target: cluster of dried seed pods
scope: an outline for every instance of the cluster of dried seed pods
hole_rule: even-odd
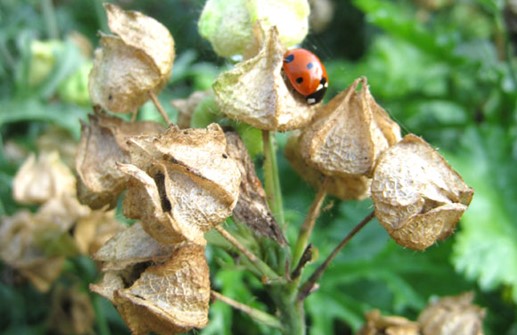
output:
[[[355,80],[352,85],[319,109],[318,114],[306,128],[291,137],[286,148],[286,155],[294,167],[309,183],[318,188],[324,188],[327,193],[343,199],[361,199],[371,196],[374,203],[376,217],[397,243],[413,249],[422,250],[447,237],[452,233],[458,221],[470,202],[473,191],[433,148],[420,138],[410,134],[401,139],[400,128],[374,100],[368,88],[365,77]]]
[[[204,233],[230,216],[238,201],[241,184],[241,174],[238,161],[228,154],[225,134],[218,124],[213,124],[204,129],[189,129],[183,130],[173,126],[161,131],[159,126],[148,122],[136,122],[128,123],[103,114],[90,116],[90,124],[84,125],[77,165],[84,184],[83,199],[95,199],[101,190],[102,199],[116,199],[122,190],[126,191],[123,206],[125,216],[139,221],[110,240],[96,255],[96,259],[103,262],[104,278],[100,284],[91,286],[93,290],[110,299],[115,305],[134,333],[141,334],[151,331],[160,333],[183,332],[194,327],[198,328],[206,325],[210,292],[208,268],[204,254],[205,244]],[[94,163],[93,157],[107,157],[114,152],[114,158]]]

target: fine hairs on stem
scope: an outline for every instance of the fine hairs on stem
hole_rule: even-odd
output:
[[[274,328],[282,329],[282,323],[274,316],[260,310],[254,308],[245,304],[239,302],[222,294],[212,290],[211,293],[212,299],[218,300],[225,303],[230,306],[247,314],[252,318],[259,322]]]
[[[279,282],[283,279],[265,263],[258,257],[249,250],[243,245],[233,236],[221,226],[215,226],[215,230],[231,244],[250,261],[261,274],[265,277],[264,280],[266,282],[274,281],[275,282]]]

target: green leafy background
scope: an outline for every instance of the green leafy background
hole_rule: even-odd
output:
[[[475,196],[455,235],[424,252],[404,249],[392,242],[377,222],[372,222],[345,248],[322,278],[319,291],[308,298],[306,308],[310,335],[351,334],[361,326],[364,312],[376,307],[386,314],[399,314],[414,319],[430,298],[473,290],[476,294],[476,303],[486,308],[485,333],[493,335],[517,334],[517,150],[516,141],[517,101],[516,52],[503,18],[504,0],[431,1],[445,5],[435,10],[427,10],[416,1],[357,0],[353,1],[335,0],[334,19],[326,30],[309,36],[303,46],[316,51],[326,64],[330,78],[329,99],[359,76],[366,76],[375,97],[400,124],[405,133],[411,132],[423,137],[440,151],[475,190]],[[0,4],[0,145],[12,142],[34,152],[37,137],[49,128],[64,130],[76,141],[79,136],[79,119],[83,119],[91,109],[82,97],[85,91],[84,76],[88,63],[66,37],[69,32],[78,31],[96,45],[98,30],[107,31],[101,3],[89,0],[67,1],[4,0]],[[140,10],[162,22],[170,29],[176,40],[177,57],[170,83],[159,97],[170,114],[177,113],[168,102],[171,98],[187,97],[192,91],[208,89],[216,75],[231,65],[216,56],[197,33],[196,22],[204,1],[130,1],[120,2],[124,8]],[[28,283],[12,281],[13,269],[0,264],[0,332],[7,334],[45,334],[49,332],[46,320],[49,294],[38,294]],[[242,270],[232,257],[215,246],[208,249],[213,286],[227,296],[274,314],[264,294],[265,289],[254,276]],[[373,209],[371,202],[344,202],[329,198],[323,216],[318,220],[312,241],[320,259],[309,267],[314,268],[352,227]],[[291,169],[280,153],[287,136],[278,135],[281,180],[290,238],[294,239],[314,194]],[[255,324],[246,316],[217,301],[211,306],[209,326],[201,334],[274,334],[269,328]],[[62,42],[51,54],[55,61],[44,81],[38,85],[30,84],[36,70],[30,47],[32,41],[54,38]],[[8,160],[3,149],[0,153],[0,215],[12,215],[20,208],[11,198],[12,179],[21,161]],[[85,292],[89,283],[99,279],[94,265],[89,259],[79,257],[68,260],[59,284],[79,283]],[[129,333],[111,304],[92,294],[91,298],[100,321],[96,323],[96,332],[107,334]],[[246,141],[260,164],[260,136],[249,129]],[[209,102],[193,119],[200,126],[218,117],[207,112],[214,104]],[[144,118],[158,118],[152,106],[145,105],[140,115]]]

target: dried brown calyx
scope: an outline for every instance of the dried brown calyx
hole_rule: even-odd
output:
[[[287,241],[269,209],[267,202],[266,195],[261,183],[256,174],[253,162],[243,142],[237,133],[233,131],[226,131],[225,134],[227,142],[227,151],[229,156],[237,161],[242,178],[240,186],[240,192],[238,201],[233,211],[233,217],[237,222],[246,224],[255,232],[259,234],[270,238],[281,244],[287,244]]]
[[[126,122],[119,118],[112,117],[99,113],[89,116],[89,124],[82,124],[81,133],[81,138],[76,158],[76,169],[79,176],[79,184],[78,193],[80,201],[95,209],[106,207],[114,207],[119,195],[126,187],[128,176],[116,168],[116,163],[129,163],[129,149],[127,143],[127,137],[143,134],[159,134],[164,130],[160,124],[153,122]]]
[[[304,160],[300,145],[300,134],[293,134],[288,141],[285,150],[285,155],[294,169],[303,179],[313,187],[318,190],[324,188],[324,191],[328,194],[344,200],[354,199],[359,200],[364,199],[370,196],[370,188],[371,180],[367,177],[360,175],[344,175],[328,176],[311,166]]]
[[[17,172],[13,182],[13,196],[16,201],[23,204],[41,204],[53,198],[74,196],[76,192],[76,182],[71,170],[62,162],[58,153],[54,151],[52,152],[42,152],[37,158],[32,153]]]
[[[485,314],[485,310],[477,305],[471,304],[475,296],[470,292],[458,296],[446,297],[440,299],[428,305],[424,311],[419,316],[418,321],[421,325],[422,331],[422,335],[483,335],[483,321]]]
[[[420,328],[418,324],[400,316],[382,316],[379,310],[372,310],[366,314],[366,323],[356,335],[420,335]]]
[[[101,48],[96,50],[94,64],[89,80],[89,92],[93,104],[114,112],[128,113],[134,111],[149,99],[149,92],[159,92],[167,82],[171,71],[175,54],[174,49],[174,41],[168,30],[159,22],[138,12],[124,11],[113,4],[105,4],[108,20],[108,26],[115,35],[101,34]]]
[[[472,304],[473,298],[473,294],[469,292],[457,296],[445,297],[430,303],[420,314],[416,323],[403,317],[397,316],[382,316],[378,310],[374,310],[367,313],[365,325],[360,329],[357,335],[483,335],[483,321],[485,314],[485,310],[478,306]]]
[[[402,245],[413,249],[422,250],[451,235],[457,223],[472,199],[473,191],[462,179],[432,147],[419,137],[410,134],[405,136],[403,140],[384,152],[379,159],[375,170],[371,188],[376,217],[396,242]]]
[[[273,26],[267,33],[261,50],[256,56],[238,64],[235,68],[221,74],[214,83],[213,88],[217,102],[222,112],[233,119],[247,123],[259,129],[285,131],[300,128],[308,124],[317,110],[318,106],[309,106],[304,98],[292,92],[286,84],[282,75],[283,54],[285,50],[278,38],[278,30]]]
[[[383,151],[400,140],[400,128],[375,101],[369,90],[366,78],[359,78],[345,90],[332,99],[327,105],[323,106],[315,120],[303,131],[300,141],[300,149],[306,162],[314,168],[329,176],[343,176],[358,175],[371,177],[373,167],[376,160]],[[362,87],[357,91],[359,83]]]
[[[308,183],[319,189],[324,188],[327,193],[342,199],[364,199],[370,195],[370,179],[375,162],[381,152],[400,140],[400,128],[374,100],[368,88],[366,78],[358,78],[346,89],[321,108],[319,113],[311,123],[299,133],[295,133],[289,140],[286,149],[286,155],[294,168]]]
[[[95,258],[105,263],[103,280],[98,284],[90,286],[91,290],[109,299],[116,307],[134,334],[144,334],[151,332],[162,334],[174,334],[186,332],[193,328],[201,328],[207,324],[210,293],[209,271],[202,246],[185,243],[174,245],[165,245],[158,242],[146,233],[138,222],[125,231],[116,236],[100,249]]]
[[[204,129],[190,129],[182,130],[173,125],[161,135],[145,135],[132,137],[128,142],[131,164],[118,164],[119,170],[131,177],[128,183],[128,191],[124,203],[124,212],[127,217],[141,220],[145,230],[157,240],[163,243],[175,243],[185,240],[200,244],[205,244],[203,233],[225,220],[230,215],[238,199],[241,175],[236,161],[226,153],[226,140],[222,129],[215,123]]]

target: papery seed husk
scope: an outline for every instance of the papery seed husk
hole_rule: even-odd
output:
[[[422,328],[422,335],[483,335],[483,320],[485,316],[485,310],[477,305],[471,304],[475,296],[470,292],[458,296],[446,297],[440,299],[428,305],[421,313],[418,320]]]
[[[130,328],[135,333],[141,334],[151,331],[158,333],[175,333],[188,331],[192,328],[202,328],[208,323],[208,306],[210,298],[210,283],[208,269],[203,247],[194,245],[184,245],[180,248],[176,249],[170,260],[164,263],[148,267],[130,288],[116,291],[114,296],[117,307]]]
[[[395,241],[404,246],[419,250],[423,250],[436,242],[449,236],[454,230],[459,219],[470,203],[474,191],[464,183],[462,179],[432,147],[420,138],[410,134],[397,144],[386,151],[381,156],[376,166],[372,183],[372,198],[374,202],[376,216]]]
[[[304,180],[317,190],[324,188],[325,192],[342,200],[352,200],[350,199],[361,200],[370,196],[370,189],[371,179],[361,175],[349,175],[327,176],[311,166],[304,160],[300,145],[300,134],[292,134],[289,138],[285,150],[285,155],[293,168]]]
[[[221,111],[231,118],[251,125],[259,129],[285,131],[300,128],[308,124],[319,107],[308,105],[304,98],[289,89],[282,75],[283,54],[286,51],[278,39],[278,32],[274,26],[268,31],[264,45],[260,52],[255,57],[240,63],[233,69],[222,73],[215,81],[213,87],[216,99]]]
[[[101,49],[96,50],[95,54],[94,65],[89,77],[89,92],[93,105],[99,106],[106,110],[118,113],[132,113],[150,98],[149,92],[157,93],[161,89],[164,84],[162,80],[162,74],[153,61],[145,52],[132,46],[126,45],[120,37],[107,35],[102,35],[100,41]]]
[[[13,182],[13,198],[18,202],[24,204],[41,204],[52,198],[64,195],[70,196],[76,193],[75,178],[69,167],[62,162],[57,151],[43,152],[37,157],[31,154],[16,173]]]
[[[119,118],[111,117],[100,113],[89,116],[89,124],[82,124],[81,138],[76,159],[76,169],[80,178],[78,185],[78,194],[80,201],[94,209],[100,209],[107,205],[111,208],[115,206],[118,196],[126,187],[128,176],[115,167],[117,163],[129,163],[129,156],[127,142],[127,138],[139,134],[159,134],[164,128],[156,122],[126,122]]]
[[[125,215],[129,218],[141,220],[142,226],[147,233],[159,242],[165,244],[172,244],[181,242],[186,240],[203,245],[206,243],[200,229],[195,225],[186,224],[182,225],[173,220],[167,210],[163,205],[167,201],[165,193],[161,195],[155,180],[144,171],[130,164],[120,164],[119,169],[133,178],[128,181],[128,191],[125,198],[123,207]],[[161,180],[162,185],[164,180]]]
[[[281,229],[272,214],[267,203],[266,194],[258,177],[255,172],[255,167],[242,140],[236,131],[227,131],[225,134],[227,142],[227,151],[229,156],[237,161],[242,179],[240,186],[240,192],[238,201],[233,211],[233,217],[237,222],[246,224],[249,227],[256,233],[270,238],[283,245],[288,243]]]
[[[372,310],[366,314],[366,322],[356,335],[420,335],[420,327],[417,323],[400,316],[382,316],[379,310]]]
[[[152,18],[135,11],[125,11],[113,4],[106,3],[104,5],[107,15],[107,22],[110,30],[121,38],[126,45],[131,46],[140,50],[147,54],[152,60],[156,67],[158,68],[163,81],[167,81],[171,71],[175,55],[174,46],[174,41],[170,33],[164,25]]]
[[[128,227],[113,237],[102,246],[94,256],[95,260],[103,262],[103,271],[108,271],[121,270],[131,265],[148,262],[159,263],[169,259],[174,249],[174,244],[164,244],[160,243],[149,235],[145,231],[140,223],[136,222],[132,226]]]
[[[371,95],[365,78],[358,78],[348,88],[336,96],[326,105],[322,107],[314,121],[303,131],[301,142],[301,151],[306,162],[314,168],[329,176],[363,175],[371,178],[373,166],[379,154],[400,139],[400,128],[375,101]],[[360,84],[362,89],[356,91]]]

